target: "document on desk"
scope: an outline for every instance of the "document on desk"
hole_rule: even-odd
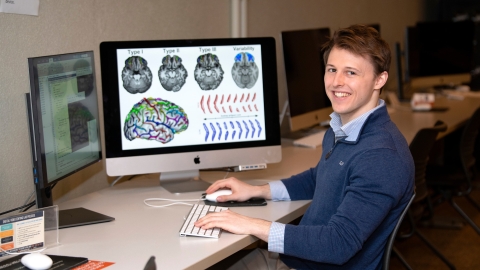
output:
[[[38,210],[30,213],[16,215],[0,219],[0,228],[1,248],[11,253],[21,252],[25,252],[43,247],[45,247],[45,240],[44,227],[45,229],[44,211]],[[6,252],[0,251],[0,257],[8,255]]]
[[[316,148],[322,145],[323,140],[326,130],[324,130],[311,134],[299,139],[293,141],[293,144],[298,146],[302,146],[312,148]]]

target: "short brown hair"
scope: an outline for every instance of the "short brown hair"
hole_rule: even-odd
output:
[[[388,73],[391,61],[391,52],[388,43],[381,38],[377,30],[371,27],[357,24],[349,27],[337,30],[330,39],[323,47],[324,53],[324,61],[326,65],[330,52],[334,47],[347,50],[352,53],[366,58],[370,60],[374,67],[375,74],[378,75],[385,71]]]

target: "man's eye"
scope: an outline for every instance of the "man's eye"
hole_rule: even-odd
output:
[[[327,71],[328,72],[336,72],[336,69],[332,68],[328,68]]]
[[[356,73],[352,71],[347,71],[347,74],[350,75],[355,75]]]

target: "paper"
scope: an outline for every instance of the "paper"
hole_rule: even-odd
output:
[[[21,252],[26,251],[44,246],[45,239],[44,234],[44,212],[42,211],[35,212],[22,215],[18,215],[6,218],[0,220],[0,227],[1,249],[10,252]],[[4,252],[0,252],[0,257],[8,254]]]
[[[18,14],[31,15],[38,16],[39,4],[39,0],[0,0],[0,12]]]
[[[435,95],[432,93],[414,93],[414,94],[411,100],[411,105],[412,109],[417,110],[428,110],[432,109],[433,106],[435,101]]]

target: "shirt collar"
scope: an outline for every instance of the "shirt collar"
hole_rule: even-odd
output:
[[[331,118],[330,125],[335,135],[335,140],[341,139],[345,138],[345,140],[350,141],[356,141],[358,138],[361,129],[369,115],[381,107],[386,105],[383,99],[379,99],[378,105],[374,108],[366,112],[355,119],[351,121],[344,125],[342,125],[341,119],[339,114],[335,112],[331,113],[330,116]]]

